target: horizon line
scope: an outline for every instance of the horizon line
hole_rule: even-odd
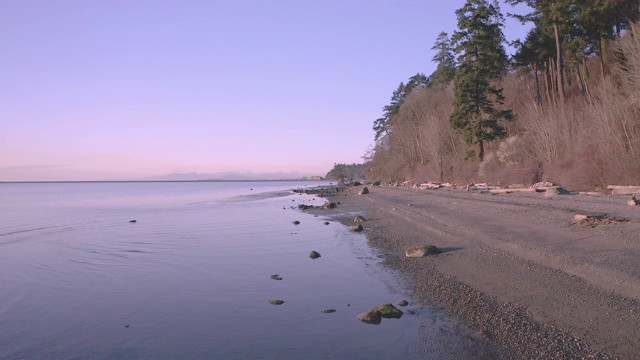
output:
[[[193,180],[41,180],[19,181],[0,181],[0,184],[19,183],[148,183],[152,182],[156,183],[173,182],[273,182],[296,181],[326,181],[326,179],[319,180],[315,179],[292,178],[290,179],[235,179],[237,180],[229,179],[215,179]]]

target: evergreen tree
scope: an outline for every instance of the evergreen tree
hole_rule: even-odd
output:
[[[438,36],[434,45],[431,49],[438,51],[431,60],[437,64],[437,68],[430,77],[430,85],[432,86],[449,84],[453,79],[455,74],[456,68],[455,56],[454,56],[451,42],[446,32],[441,32]]]
[[[393,93],[391,99],[390,104],[383,107],[383,116],[374,121],[373,129],[375,133],[375,140],[378,140],[391,131],[390,126],[392,117],[398,113],[405,98],[413,89],[420,87],[427,87],[429,84],[429,79],[424,74],[418,73],[410,78],[406,85],[402,81]]]
[[[499,110],[496,105],[502,105],[504,101],[501,88],[492,83],[506,73],[508,62],[503,45],[505,39],[501,29],[504,21],[496,1],[490,4],[485,0],[467,0],[466,4],[460,9],[456,11],[459,31],[455,32],[452,39],[454,43],[459,65],[454,78],[454,111],[450,119],[453,127],[462,131],[467,144],[479,144],[478,158],[484,160],[484,142],[505,136],[504,128],[500,124],[500,120],[511,120],[513,116],[511,110]]]

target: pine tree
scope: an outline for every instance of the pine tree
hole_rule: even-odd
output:
[[[456,68],[455,56],[454,56],[451,42],[446,32],[441,32],[438,36],[434,45],[431,49],[438,51],[431,60],[438,65],[437,67],[430,77],[430,85],[433,86],[449,84],[453,79],[455,74]]]
[[[507,121],[513,118],[511,110],[499,110],[496,106],[504,103],[503,89],[492,83],[506,73],[508,61],[503,45],[505,39],[501,29],[505,21],[495,0],[491,5],[485,0],[467,0],[466,4],[460,9],[456,11],[459,31],[455,32],[452,39],[454,43],[459,65],[454,78],[454,111],[451,117],[451,123],[454,128],[461,130],[468,144],[478,144],[479,148],[477,155],[482,162],[484,158],[484,142],[505,136],[505,132],[499,121]]]
[[[375,140],[378,140],[391,131],[390,126],[392,117],[398,113],[405,98],[410,92],[416,88],[429,86],[429,79],[424,74],[418,73],[410,78],[406,85],[402,81],[393,93],[391,99],[390,104],[383,107],[383,116],[374,121],[373,129],[375,133]]]

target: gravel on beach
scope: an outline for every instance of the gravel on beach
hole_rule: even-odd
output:
[[[370,194],[358,195],[362,186],[324,194],[329,201],[341,204],[335,209],[313,210],[334,217],[346,225],[353,225],[353,214],[360,214],[368,220],[362,223],[370,244],[384,255],[384,264],[404,276],[414,299],[426,305],[439,307],[477,335],[480,340],[496,348],[498,357],[510,359],[550,358],[559,359],[634,359],[640,352],[640,226],[640,207],[627,206],[626,197],[565,195],[549,198],[537,193],[518,193],[498,195],[450,189],[423,190],[400,187],[369,187]],[[404,249],[418,245],[435,245],[444,253],[420,258],[406,258]],[[587,224],[574,221],[575,213],[629,220],[619,223]],[[484,354],[488,358],[497,354]]]

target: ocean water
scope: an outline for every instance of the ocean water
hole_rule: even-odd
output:
[[[156,183],[36,183],[0,184],[0,359],[366,359],[425,358],[425,352],[443,355],[436,342],[452,336],[445,334],[452,325],[431,310],[410,305],[401,319],[384,319],[380,325],[364,324],[354,317],[371,307],[403,299],[401,280],[384,270],[362,234],[350,233],[340,223],[296,210],[299,203],[320,205],[324,199],[292,193],[291,189],[323,184],[306,182],[162,182]],[[432,332],[434,344],[424,346],[425,332]],[[312,249],[323,255],[314,261],[307,256]],[[270,298],[284,300],[282,305],[269,305]],[[336,309],[334,313],[321,313],[321,309]],[[279,281],[270,278],[277,273],[284,279]],[[425,330],[425,322],[437,326]]]

